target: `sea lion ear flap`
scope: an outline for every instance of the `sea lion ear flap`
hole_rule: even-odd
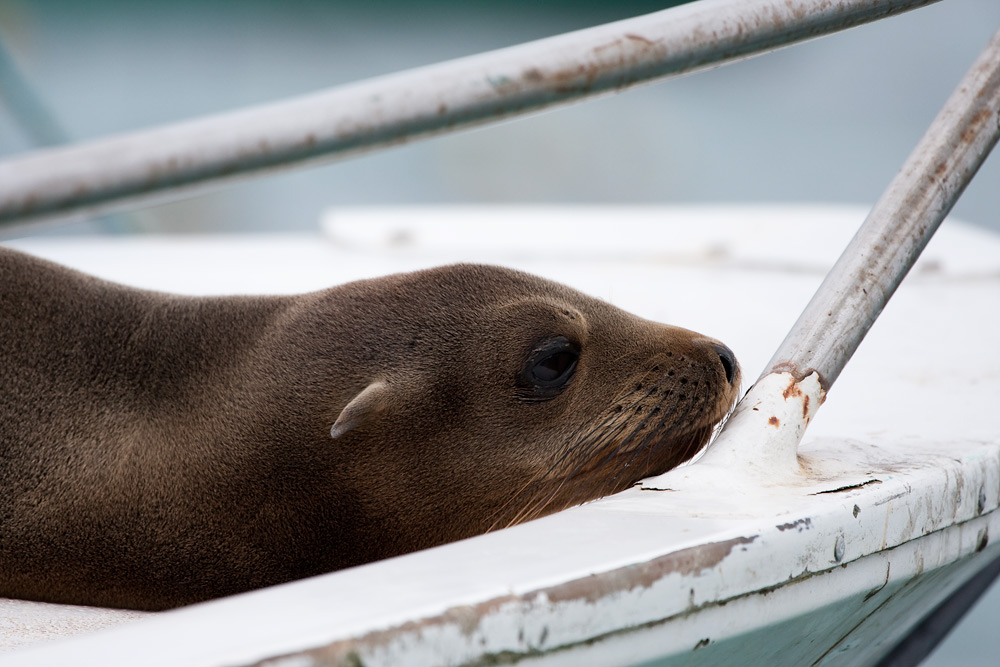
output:
[[[370,384],[352,399],[343,409],[331,429],[330,433],[333,438],[339,437],[353,429],[374,418],[388,406],[391,391],[385,382],[377,381]]]

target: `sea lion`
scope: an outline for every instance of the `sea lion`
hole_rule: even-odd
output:
[[[624,489],[643,477],[664,472],[698,452],[735,401],[741,376],[733,353],[719,342],[687,330],[646,321],[564,286],[524,273],[492,266],[457,265],[357,282],[297,296],[187,297],[119,286],[16,251],[0,250],[0,596],[66,603],[159,610],[315,575],[479,534]]]

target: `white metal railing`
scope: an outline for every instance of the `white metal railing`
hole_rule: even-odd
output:
[[[766,373],[788,371],[800,378],[810,370],[815,370],[824,389],[832,384],[910,268],[1000,138],[1000,34],[998,30],[955,90],[871,212],[769,363]]]
[[[810,0],[702,0],[664,11],[342,87],[291,100],[76,145],[38,151],[0,162],[0,223],[99,213],[166,199],[240,177],[284,167],[330,159],[484,123],[628,87],[649,80],[683,74],[756,55],[930,4],[937,0],[834,0],[820,4]]]

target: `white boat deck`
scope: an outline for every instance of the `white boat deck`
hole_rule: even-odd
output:
[[[930,608],[1000,553],[1000,347],[1000,236],[947,220],[840,378],[807,432],[799,452],[804,467],[797,474],[750,472],[768,451],[748,442],[745,461],[726,466],[694,464],[624,493],[508,530],[384,562],[172,612],[151,615],[0,600],[0,645],[17,648],[3,657],[6,665],[53,664],[246,665],[282,658],[273,664],[478,664],[517,659],[526,664],[718,664],[737,654],[745,664],[871,665]],[[694,329],[725,341],[739,357],[749,386],[867,213],[862,208],[778,207],[357,209],[330,212],[323,235],[29,239],[8,244],[126,284],[187,293],[288,292],[316,289],[348,280],[458,261],[502,263],[564,282],[646,317]]]

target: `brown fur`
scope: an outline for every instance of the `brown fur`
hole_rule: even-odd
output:
[[[738,377],[728,383],[713,341],[683,329],[647,322],[563,286],[522,273],[495,267],[461,265],[358,282],[298,296],[186,297],[121,287],[15,251],[0,248],[0,596],[141,609],[163,609],[306,577],[483,533],[616,491],[679,464],[703,446],[736,397]],[[555,332],[577,341],[582,349],[576,374],[563,393],[549,401],[525,402],[512,382],[537,340]],[[333,439],[329,431],[337,418],[350,429]]]

